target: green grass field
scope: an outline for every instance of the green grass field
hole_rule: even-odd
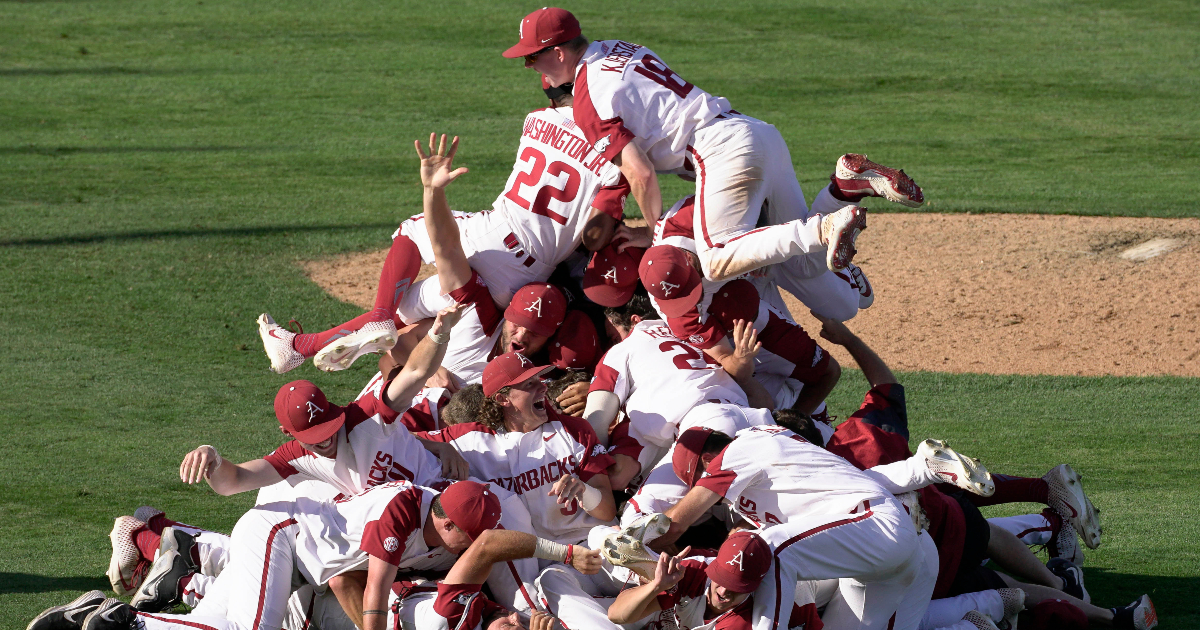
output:
[[[178,482],[177,464],[187,450],[209,442],[235,461],[259,457],[281,442],[270,408],[274,392],[288,378],[269,373],[253,321],[264,310],[318,330],[355,314],[306,279],[295,261],[383,247],[396,223],[420,207],[411,141],[437,129],[462,135],[461,162],[473,170],[450,191],[456,209],[487,208],[509,174],[523,113],[544,103],[534,74],[498,54],[515,40],[519,17],[540,5],[195,1],[91,2],[0,2],[0,276],[3,418],[9,442],[0,466],[0,628],[20,628],[38,612],[90,588],[104,588],[112,518],[149,503],[196,524],[228,530],[253,497],[222,498]],[[660,4],[633,6],[596,2],[571,4],[591,38],[619,37],[649,45],[686,78],[781,128],[810,200],[841,153],[854,150],[906,168],[925,188],[929,211],[1044,212],[1167,217],[1196,216],[1200,85],[1200,5],[1190,2],[1005,2]],[[1094,501],[1104,509],[1105,545],[1088,556],[1087,583],[1098,604],[1118,605],[1151,591],[1165,628],[1200,628],[1200,534],[1196,521],[1200,490],[1181,482],[1200,476],[1200,396],[1196,380],[1022,377],[907,373],[915,436],[945,436],[998,472],[1035,475],[1064,460],[1084,472]],[[318,381],[335,400],[349,400],[370,375],[367,367],[327,376],[307,365],[293,374]],[[858,373],[849,371],[830,402],[836,413],[848,414],[865,388]],[[682,182],[665,182],[665,199],[687,190]]]

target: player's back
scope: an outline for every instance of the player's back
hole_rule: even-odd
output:
[[[620,220],[628,187],[624,185],[618,168],[596,152],[573,121],[571,107],[538,109],[525,117],[516,163],[503,191],[492,207],[505,215],[516,237],[532,257],[551,266],[565,260],[580,244],[593,205]]]
[[[742,406],[749,406],[745,393],[721,366],[702,351],[673,335],[662,320],[651,320],[638,323],[628,337],[609,350],[598,365],[590,391],[612,391],[620,398],[632,423],[637,426],[639,434],[650,438],[659,435],[670,443],[682,418],[695,406],[709,402],[731,403]]]
[[[667,66],[656,53],[643,46],[619,40],[591,42],[584,55],[575,82],[575,109],[578,123],[588,128],[588,133],[601,153],[605,153],[605,125],[615,119],[636,137],[635,143],[646,153],[658,171],[676,171],[683,166],[685,152],[694,131],[730,109],[727,99],[714,96],[686,81]]]

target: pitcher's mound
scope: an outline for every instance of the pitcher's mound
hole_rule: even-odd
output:
[[[895,369],[1016,374],[1093,375],[1200,375],[1200,219],[1176,220],[1029,215],[870,214],[855,259],[869,277],[877,297],[874,305],[848,324]],[[309,276],[336,297],[368,308],[372,304],[384,251],[305,263]],[[814,337],[820,326],[803,306],[786,295],[793,315]],[[835,347],[834,354],[844,367],[854,367],[850,357]]]

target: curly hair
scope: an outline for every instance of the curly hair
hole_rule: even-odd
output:
[[[503,428],[504,412],[504,408],[492,398],[488,397],[484,397],[480,402],[478,411],[476,421],[493,430],[499,430]],[[497,394],[503,394],[507,395],[512,390],[512,386],[506,386],[497,391],[493,396]]]
[[[632,318],[635,314],[644,320],[658,319],[659,315],[652,306],[648,295],[644,290],[639,290],[633,294],[628,303],[618,307],[605,307],[604,312],[605,317],[614,325],[630,329],[633,325]]]

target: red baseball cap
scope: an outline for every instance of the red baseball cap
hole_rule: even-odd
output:
[[[673,471],[691,489],[701,477],[705,469],[701,461],[701,454],[705,443],[714,430],[704,427],[694,427],[683,432],[679,437],[674,448],[672,463]]]
[[[563,322],[566,315],[566,298],[561,291],[552,285],[545,283],[531,283],[519,288],[504,313],[504,318],[541,336],[548,337],[553,336]]]
[[[650,295],[654,297],[658,307],[666,317],[680,317],[696,306],[701,297],[702,287],[700,274],[692,267],[683,250],[677,247],[668,245],[659,245],[647,250],[641,260],[639,268],[640,279]]]
[[[573,14],[561,8],[544,7],[529,14],[522,19],[519,26],[519,42],[501,54],[506,58],[517,58],[537,52],[545,48],[565,43],[581,35],[581,29],[578,21]]]
[[[500,388],[520,383],[535,375],[539,376],[551,370],[554,366],[537,366],[528,358],[524,355],[516,352],[510,352],[492,359],[485,367],[482,378],[483,394],[490,399]]]
[[[441,493],[440,503],[445,514],[453,524],[463,531],[473,540],[486,530],[497,528],[501,514],[500,500],[487,484],[467,480],[454,483]]]
[[[590,369],[596,361],[599,348],[599,339],[595,326],[590,318],[582,311],[575,310],[569,312],[555,337],[548,347],[548,353],[551,363],[562,369]]]
[[[602,306],[613,307],[623,306],[630,300],[636,289],[639,278],[639,264],[647,250],[643,248],[628,248],[623,252],[618,252],[616,244],[610,242],[608,246],[594,253],[585,271],[582,284],[585,295],[592,301]]]
[[[1084,630],[1090,626],[1087,617],[1082,610],[1067,601],[1059,599],[1042,601],[1028,609],[1032,618],[1029,627],[1033,630]]]
[[[329,403],[321,390],[308,380],[298,380],[288,383],[279,389],[274,401],[274,407],[277,418],[283,428],[295,439],[305,444],[319,444],[334,435],[345,423],[345,408]]]
[[[739,530],[729,536],[720,548],[715,560],[708,565],[706,573],[711,580],[718,585],[737,593],[749,593],[756,590],[769,568],[772,560],[772,553],[768,544],[758,535],[746,530]]]

